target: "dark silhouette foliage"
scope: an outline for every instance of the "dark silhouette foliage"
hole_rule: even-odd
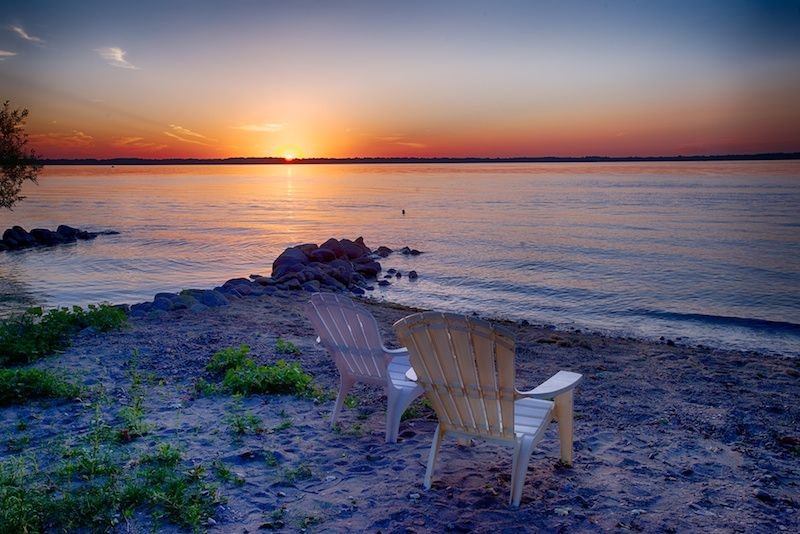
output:
[[[24,181],[29,180],[35,183],[42,166],[33,150],[28,150],[26,146],[28,142],[27,135],[23,129],[24,121],[28,114],[28,109],[12,110],[9,101],[5,101],[0,112],[0,165],[2,165],[2,176],[0,176],[0,207],[12,209],[15,204],[25,198],[20,194]]]

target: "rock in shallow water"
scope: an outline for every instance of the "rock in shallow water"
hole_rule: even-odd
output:
[[[105,235],[118,234],[119,232],[108,230],[97,232],[90,232],[65,225],[59,225],[56,231],[43,228],[35,228],[30,233],[19,226],[15,226],[6,230],[3,234],[1,243],[0,250],[13,250],[37,246],[50,246],[65,243],[72,243],[79,239],[86,240],[94,239],[99,235]]]

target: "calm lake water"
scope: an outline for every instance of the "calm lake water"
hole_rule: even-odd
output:
[[[509,164],[46,167],[37,186],[25,187],[27,198],[12,212],[0,211],[0,227],[51,228],[63,223],[89,230],[115,229],[122,234],[58,247],[0,253],[0,315],[34,303],[55,306],[107,301],[133,303],[151,299],[156,292],[217,286],[229,278],[270,273],[272,260],[287,246],[335,237],[364,237],[368,245],[410,246],[426,253],[415,258],[392,255],[382,262],[384,269],[417,270],[421,277],[413,283],[405,277],[388,288],[376,288],[373,296],[405,304],[626,334],[646,338],[680,338],[689,343],[800,355],[800,162]]]

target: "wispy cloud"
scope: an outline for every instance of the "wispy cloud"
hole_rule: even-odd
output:
[[[393,135],[389,136],[376,137],[377,140],[393,144],[407,147],[412,148],[424,148],[428,145],[411,140],[404,136],[400,135]]]
[[[213,141],[204,135],[178,125],[170,124],[169,126],[170,130],[162,132],[168,136],[183,142],[204,145],[209,145],[208,141]]]
[[[4,50],[0,50],[0,61],[2,61],[10,57],[17,55],[15,52],[8,51]]]
[[[275,123],[264,123],[260,124],[251,124],[234,126],[231,128],[252,132],[276,132],[281,130],[284,128],[284,124]]]
[[[167,147],[167,145],[154,143],[146,141],[143,137],[132,137],[122,137],[113,139],[111,144],[116,147],[123,148],[146,149],[156,151],[162,150]]]
[[[72,147],[86,147],[94,144],[94,138],[90,135],[78,130],[74,130],[70,133],[60,133],[32,134],[30,137],[33,143]]]
[[[208,137],[202,134],[193,131],[178,125],[170,124],[169,126],[173,131],[179,135],[199,138],[208,140]]]
[[[27,33],[21,26],[16,25],[12,25],[8,28],[19,36],[26,41],[42,44],[45,42],[41,38],[33,36]]]
[[[94,50],[111,65],[116,67],[137,70],[139,70],[139,67],[135,66],[125,59],[127,52],[118,47],[101,47]]]

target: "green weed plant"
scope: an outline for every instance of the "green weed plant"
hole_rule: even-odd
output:
[[[124,448],[103,446],[79,448],[44,470],[39,468],[35,456],[14,457],[0,462],[0,532],[87,531],[115,531],[121,522],[131,519],[137,510],[148,512],[155,524],[155,531],[162,521],[200,531],[222,500],[215,483],[210,481],[203,465],[185,466],[182,452],[170,444],[161,444],[137,458],[131,458]]]
[[[283,354],[296,355],[300,355],[301,353],[300,349],[293,343],[283,338],[277,338],[274,346],[277,353]]]
[[[79,331],[88,327],[104,332],[123,326],[127,320],[127,314],[122,310],[106,303],[97,305],[91,305],[85,310],[79,306],[68,308],[54,308],[45,312],[42,307],[33,307],[20,314],[11,317],[0,322],[0,365],[4,366],[24,364],[64,349],[69,346],[72,337]]]

